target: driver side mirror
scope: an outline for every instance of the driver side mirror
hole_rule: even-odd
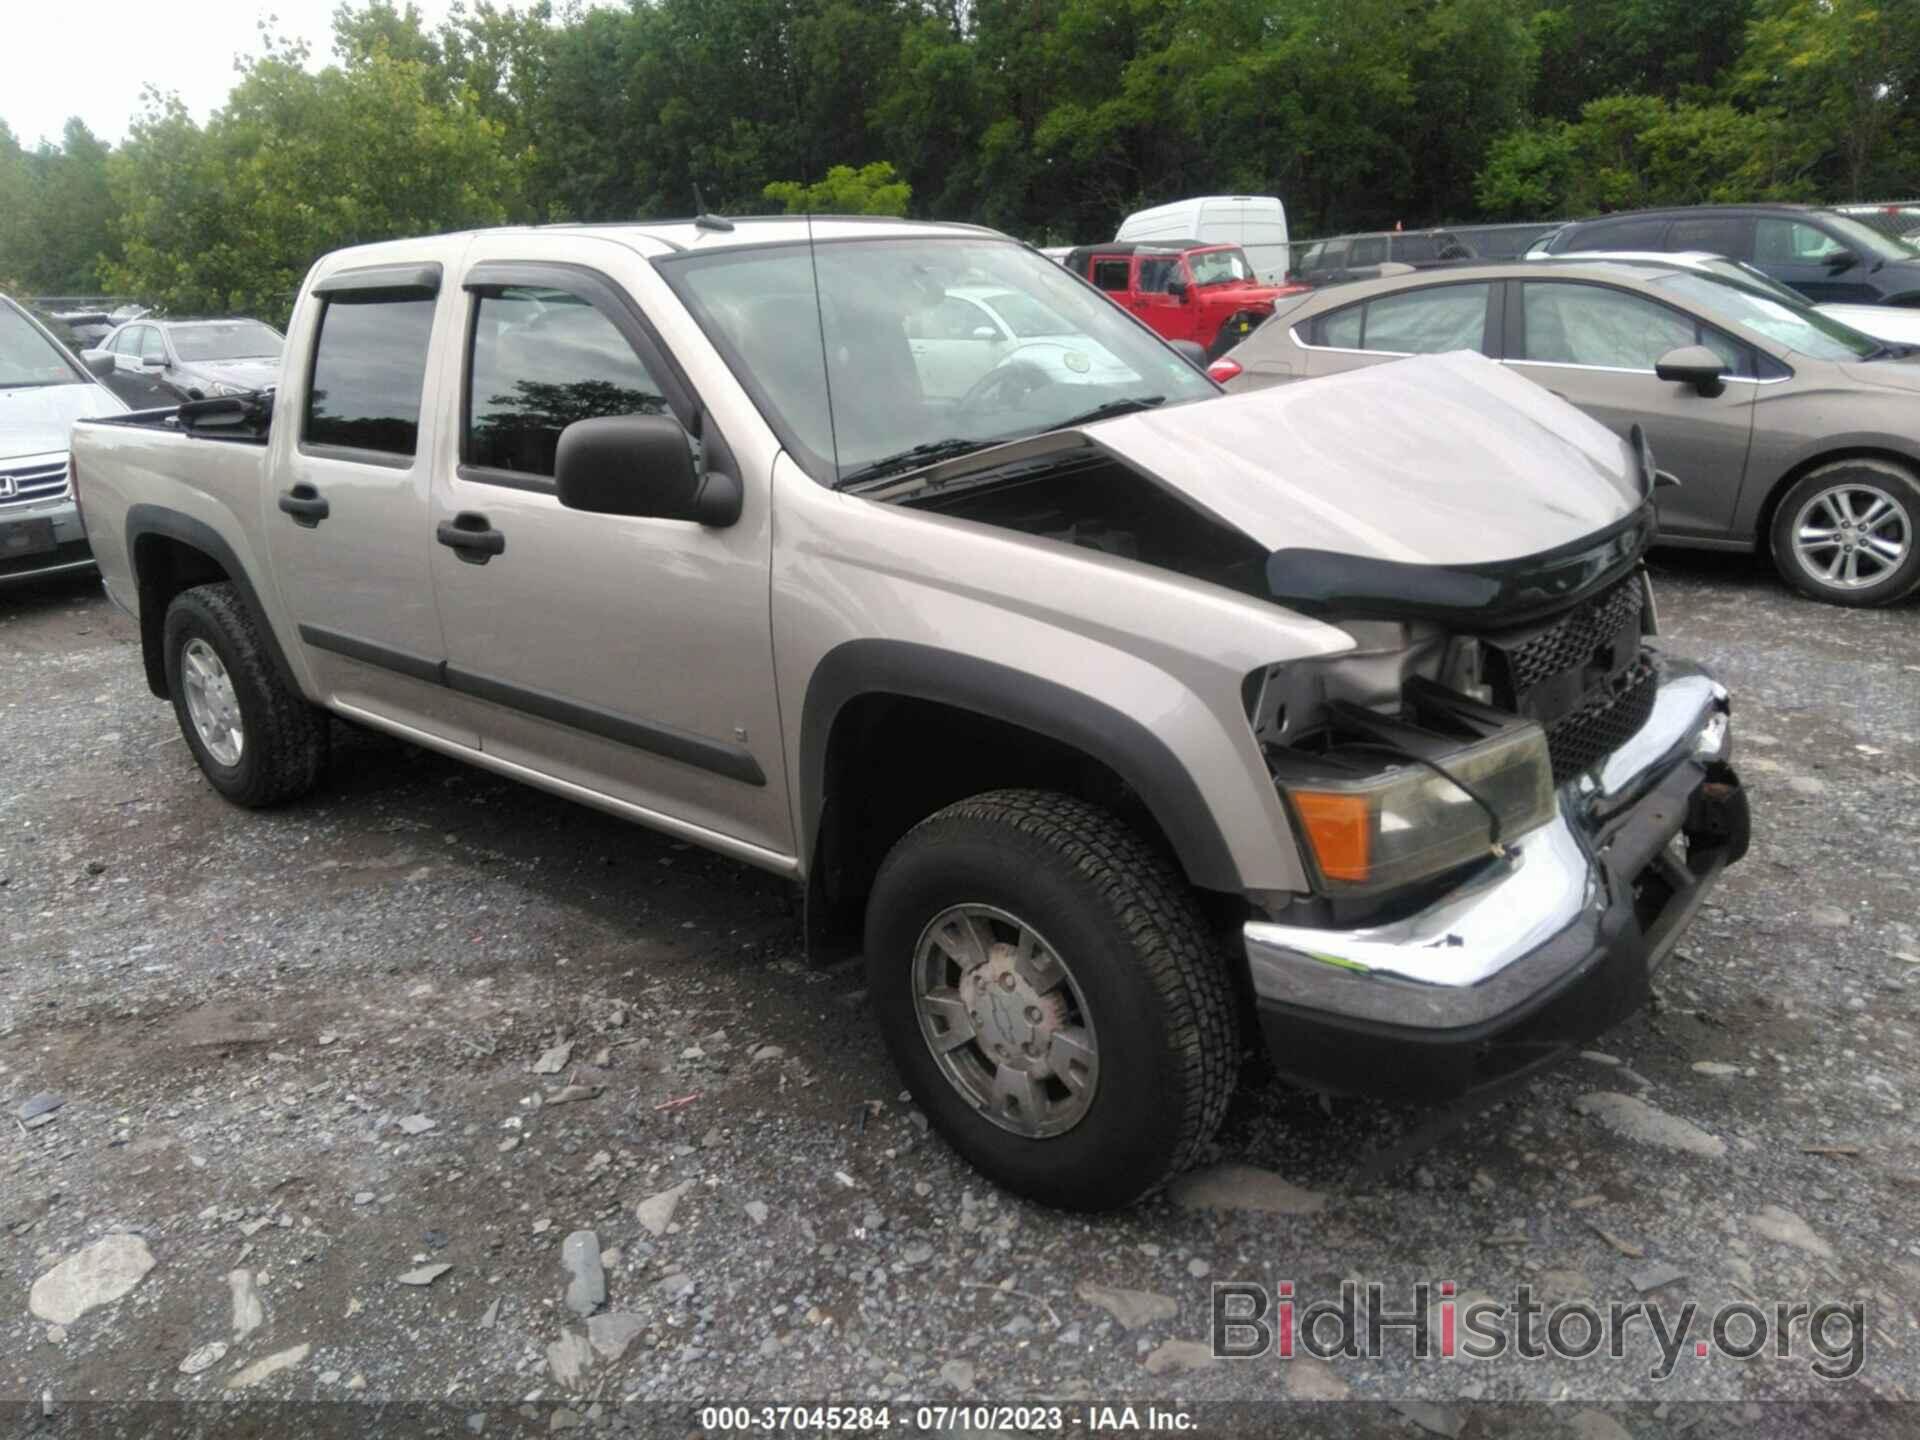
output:
[[[726,527],[739,519],[744,495],[738,477],[696,467],[688,434],[672,415],[622,415],[590,418],[568,424],[560,434],[555,457],[555,478],[558,498],[563,507],[592,513],[693,521],[705,526]]]
[[[1851,249],[1842,248],[1828,255],[1825,262],[1830,272],[1837,273],[1850,269],[1859,262],[1859,255]]]
[[[1727,369],[1726,363],[1716,352],[1705,346],[1694,345],[1676,348],[1661,356],[1656,363],[1655,373],[1662,380],[1691,384],[1704,396],[1712,397],[1724,392],[1725,386],[1723,378]]]
[[[1186,304],[1189,294],[1189,286],[1185,281],[1176,279],[1168,282],[1167,293],[1178,303]]]
[[[101,352],[81,357],[87,369],[97,378],[103,379],[116,373],[117,366],[114,354],[110,352]]]

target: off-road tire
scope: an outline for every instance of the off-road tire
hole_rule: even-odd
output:
[[[1769,539],[1773,563],[1784,580],[1804,594],[1823,602],[1850,607],[1875,607],[1894,603],[1920,587],[1920,480],[1910,468],[1888,459],[1858,457],[1834,461],[1815,468],[1794,484],[1781,499],[1774,512]],[[1794,528],[1801,509],[1815,494],[1852,480],[1886,493],[1906,511],[1908,542],[1906,558],[1881,581],[1852,590],[1824,584],[1806,570],[1793,548]]]
[[[869,901],[865,940],[871,999],[886,1044],[915,1099],[941,1134],[976,1168],[1006,1188],[1051,1206],[1088,1211],[1119,1209],[1149,1194],[1193,1164],[1218,1127],[1233,1093],[1240,1055],[1237,1003],[1224,960],[1185,880],[1169,860],[1111,813],[1077,799],[1045,791],[1003,789],[958,801],[920,823],[896,844],[879,869]],[[1079,984],[1096,1032],[1100,1069],[1092,1103],[1074,1127],[1049,1139],[1024,1138],[985,1119],[943,1072],[923,1034],[913,1002],[913,956],[926,925],[945,909],[960,904],[992,905],[1042,929]]]
[[[326,716],[280,678],[260,631],[232,584],[223,582],[192,587],[176,595],[168,606],[163,627],[163,655],[168,688],[183,736],[209,782],[228,800],[253,809],[293,800],[311,789],[320,777],[328,748]],[[181,673],[181,654],[196,637],[212,647],[231,678],[246,738],[236,765],[224,765],[207,750],[189,713]]]

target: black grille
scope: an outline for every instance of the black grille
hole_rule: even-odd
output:
[[[1652,714],[1657,688],[1657,669],[1644,655],[1627,670],[1610,678],[1603,688],[1590,692],[1578,708],[1544,723],[1555,785],[1563,784],[1604,759],[1641,728]]]
[[[1637,577],[1631,577],[1557,617],[1544,628],[1502,648],[1509,667],[1509,678],[1516,691],[1524,693],[1569,671],[1589,665],[1601,647],[1612,644],[1630,625],[1635,636],[1639,635],[1644,596]]]
[[[1658,674],[1642,648],[1643,589],[1637,573],[1542,623],[1519,630],[1483,637],[1486,680],[1493,687],[1495,703],[1540,723],[1546,732],[1556,786],[1568,781],[1603,759],[1640,728],[1651,714]]]

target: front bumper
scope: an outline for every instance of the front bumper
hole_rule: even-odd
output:
[[[77,506],[70,495],[43,503],[0,504],[0,586],[43,579],[66,573],[77,573],[93,567],[94,562]],[[36,546],[31,550],[16,550],[6,544],[6,533],[21,522],[51,521],[52,550]]]
[[[1515,843],[1510,853],[1417,914],[1375,927],[1340,931],[1257,920],[1245,923],[1243,940],[1261,1023],[1278,1069],[1319,1088],[1429,1098],[1458,1094],[1598,1033],[1645,1003],[1650,975],[1666,957],[1722,869],[1745,855],[1749,823],[1746,797],[1730,765],[1729,703],[1724,689],[1695,667],[1664,661],[1656,702],[1648,721],[1597,769],[1561,790],[1559,816]]]

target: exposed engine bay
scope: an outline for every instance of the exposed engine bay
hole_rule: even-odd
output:
[[[1269,599],[1265,570],[1268,551],[1241,532],[1214,519],[1127,464],[1102,454],[1091,454],[1062,463],[1057,460],[1030,470],[948,489],[928,487],[901,499],[902,503],[1130,559],[1264,599]]]

